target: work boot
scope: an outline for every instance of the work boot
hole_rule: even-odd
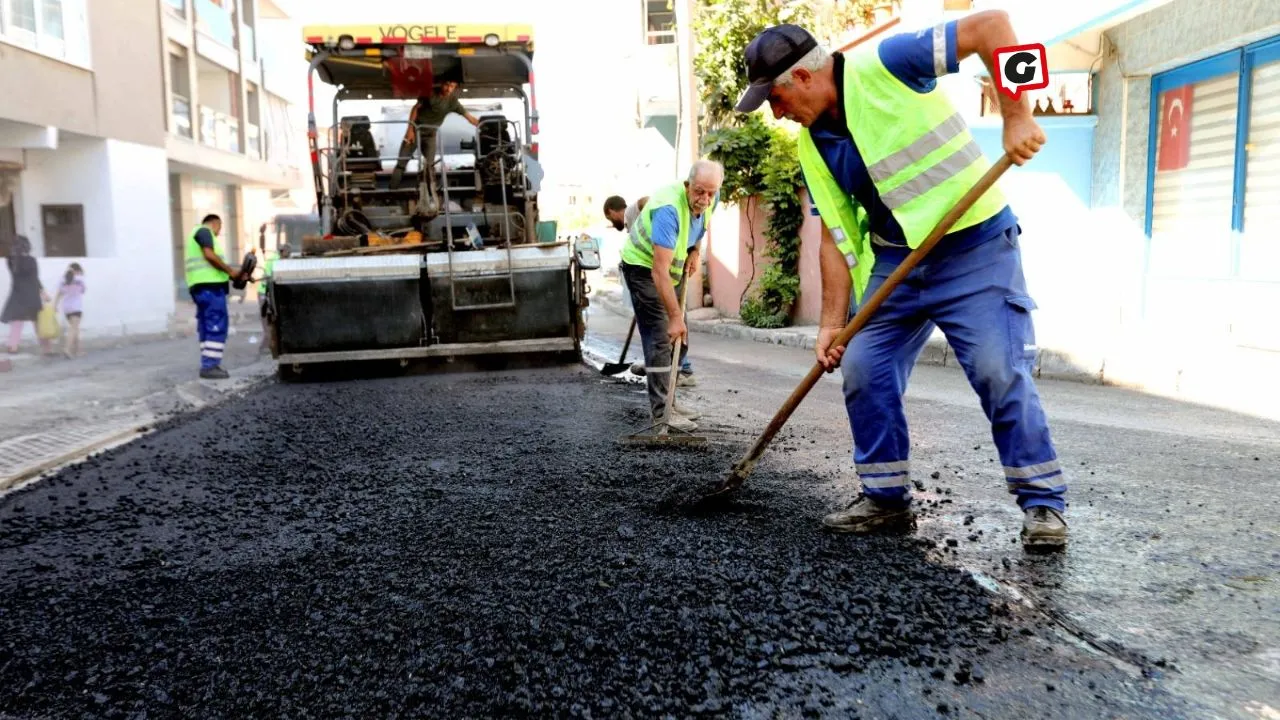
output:
[[[1023,549],[1030,552],[1054,552],[1065,548],[1067,542],[1068,530],[1063,516],[1054,509],[1043,506],[1037,506],[1025,510],[1024,524],[1021,534]]]
[[[883,506],[864,494],[858,497],[846,510],[829,514],[823,518],[823,525],[834,532],[864,534],[876,531],[898,531],[914,529],[915,523],[915,514],[909,505],[900,509]]]
[[[700,412],[692,408],[682,405],[678,399],[675,399],[673,403],[673,412],[690,420],[696,420],[700,418]]]
[[[691,419],[673,411],[671,418],[666,423],[669,428],[680,432],[691,433],[698,429],[696,423]],[[656,418],[654,422],[658,425],[664,422],[662,418]]]
[[[220,366],[217,366],[209,368],[202,368],[199,375],[203,379],[228,379],[230,376],[228,372]]]
[[[637,362],[632,364],[630,368],[630,372],[635,375],[642,377],[646,375],[646,370],[645,366],[641,363]]]
[[[679,372],[677,379],[677,387],[695,387],[697,383],[696,379],[692,373]]]

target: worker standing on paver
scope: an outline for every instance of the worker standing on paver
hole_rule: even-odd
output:
[[[663,187],[654,192],[638,213],[622,252],[622,275],[631,299],[642,341],[649,398],[654,424],[666,422],[671,428],[688,432],[696,430],[697,413],[676,400],[671,418],[664,417],[672,357],[672,346],[676,339],[687,343],[687,330],[677,290],[690,269],[697,267],[700,240],[710,221],[710,215],[718,201],[724,171],[720,163],[700,159],[691,166],[688,180]]]
[[[456,113],[462,116],[473,126],[478,126],[479,120],[462,105],[457,95],[459,84],[457,79],[443,80],[428,96],[420,97],[410,111],[407,128],[389,184],[390,189],[398,189],[406,168],[416,149],[421,147],[422,153],[419,170],[427,181],[429,205],[435,203],[434,163],[437,150],[436,142],[438,129],[450,113]],[[416,134],[420,124],[422,135],[420,145]]]
[[[239,277],[240,272],[229,267],[223,258],[225,252],[220,232],[223,226],[220,217],[214,214],[204,216],[201,224],[190,232],[184,248],[185,281],[197,311],[197,320],[201,351],[201,364],[200,377],[206,379],[225,379],[230,376],[221,365],[229,328],[227,301],[231,280]]]
[[[959,71],[959,62],[977,52],[994,77],[994,50],[1018,44],[1006,12],[984,11],[919,32],[899,34],[846,55],[822,48],[804,28],[787,24],[763,30],[745,49],[750,86],[736,108],[749,113],[768,101],[774,115],[803,125],[797,148],[806,185],[829,234],[822,242],[823,314],[815,353],[828,372],[840,365],[862,492],[847,510],[825,516],[824,524],[834,531],[859,533],[914,526],[908,471],[909,436],[902,398],[913,365],[936,324],[945,334],[989,418],[1008,485],[1024,513],[1022,540],[1026,549],[1061,549],[1067,542],[1064,499],[1067,487],[1034,382],[1035,339],[1030,311],[1036,307],[1025,286],[1019,247],[1020,226],[997,185],[985,193],[882,305],[844,350],[831,344],[850,317],[850,286],[855,304],[874,291],[990,167],[964,121],[937,84],[938,77]],[[1018,102],[1001,95],[1004,149],[1019,166],[1029,160],[1046,140],[1023,96]]]
[[[635,202],[628,205],[622,196],[614,195],[606,199],[604,206],[604,216],[617,231],[630,233],[637,217],[648,201],[648,196],[641,197]],[[677,375],[677,387],[691,387],[696,385],[692,363],[688,356],[689,344],[687,340],[681,345],[680,358],[680,369]],[[630,369],[634,375],[644,376],[646,372],[643,363],[633,363]],[[676,289],[677,298],[683,293],[683,277]],[[625,291],[625,278],[623,278],[624,289]]]

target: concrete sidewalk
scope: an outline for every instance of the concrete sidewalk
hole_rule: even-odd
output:
[[[233,377],[223,382],[198,379],[199,347],[193,336],[155,339],[149,336],[123,336],[112,341],[88,344],[83,357],[68,359],[60,356],[45,359],[37,355],[15,356],[10,372],[0,373],[0,493],[69,460],[131,438],[167,418],[218,403],[269,377],[276,367],[267,353],[260,353],[260,329],[242,321],[233,325],[224,364]]]
[[[1118,340],[1104,358],[1066,348],[1042,346],[1038,349],[1034,377],[1126,388],[1173,399],[1280,420],[1280,384],[1261,381],[1267,377],[1265,353],[1244,348],[1190,348],[1136,334]],[[795,348],[814,349],[818,328],[810,325],[771,329],[751,328],[734,317],[723,317],[715,308],[701,308],[689,311],[690,331]],[[604,277],[593,280],[592,304],[629,318],[632,314],[615,279]],[[961,368],[942,332],[935,330],[918,359],[918,364]]]

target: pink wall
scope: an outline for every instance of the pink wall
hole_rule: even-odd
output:
[[[800,325],[818,325],[821,318],[821,279],[819,259],[822,234],[821,218],[812,215],[807,192],[802,191],[802,205],[805,219],[800,231],[801,241],[801,250],[798,270],[801,282],[801,288],[793,322]]]
[[[714,305],[722,316],[737,317],[744,291],[753,276],[752,257],[755,262],[754,276],[756,283],[770,260],[765,256],[766,240],[764,233],[766,214],[753,199],[743,206],[725,205],[715,214],[705,250]],[[805,219],[801,229],[801,256],[799,266],[801,289],[794,319],[794,324],[815,324],[820,320],[821,298],[821,282],[818,263],[821,234],[821,219],[809,215],[809,203],[803,196]],[[694,306],[691,297],[689,305]]]

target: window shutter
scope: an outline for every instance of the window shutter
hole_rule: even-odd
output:
[[[1157,165],[1154,181],[1152,211],[1151,273],[1158,276],[1207,277],[1225,277],[1230,274],[1232,256],[1230,238],[1239,75],[1234,72],[1193,84],[1190,91],[1191,109],[1181,120],[1177,108],[1167,109],[1169,94],[1183,92],[1182,88],[1171,89],[1157,97],[1157,159],[1163,146],[1170,141],[1170,125],[1187,134],[1181,141],[1186,144],[1185,164],[1179,169],[1163,170]]]
[[[1249,130],[1246,142],[1246,174],[1243,233],[1241,240],[1240,271],[1241,277],[1253,280],[1280,281],[1280,244],[1277,233],[1280,223],[1280,60],[1259,66],[1254,70],[1250,107]]]

